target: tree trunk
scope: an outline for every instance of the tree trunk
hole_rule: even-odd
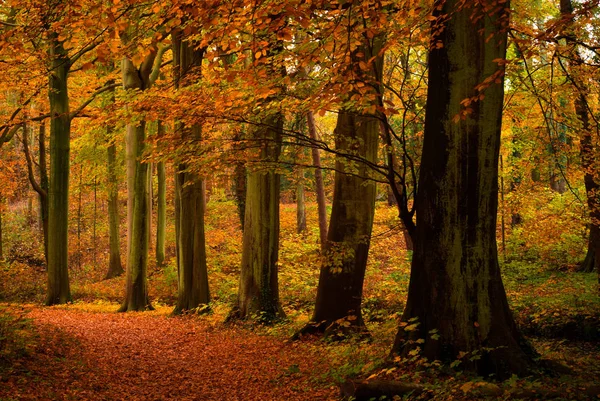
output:
[[[38,162],[39,166],[39,185],[42,191],[38,192],[39,198],[40,212],[40,216],[44,242],[44,253],[46,264],[48,266],[48,211],[49,207],[48,200],[48,191],[49,181],[47,168],[46,145],[46,126],[44,122],[41,122],[39,128],[38,144],[39,158]]]
[[[366,331],[361,312],[362,293],[370,242],[375,206],[376,184],[365,178],[368,174],[368,167],[359,164],[357,175],[344,174],[348,169],[348,162],[338,157],[336,169],[332,209],[326,248],[320,272],[315,309],[311,321],[315,331],[324,331],[327,336],[336,336],[339,331]],[[379,123],[377,119],[342,110],[339,114],[335,132],[337,149],[343,152],[349,152],[353,143],[361,143],[356,155],[372,162],[377,161],[377,146],[379,131]],[[377,61],[381,66],[381,58]]]
[[[311,149],[313,165],[315,166],[315,186],[317,203],[321,250],[322,255],[324,253],[327,241],[327,216],[325,192],[324,184],[323,180],[319,150],[315,145]],[[318,137],[313,113],[310,110],[307,114],[307,122],[309,135],[310,139],[314,142],[318,140]]]
[[[234,179],[234,190],[238,214],[242,231],[244,231],[244,223],[246,203],[247,175],[245,164],[242,160],[235,162],[233,181]],[[235,141],[240,139],[234,139]]]
[[[108,204],[109,230],[109,242],[110,246],[109,257],[109,267],[105,279],[110,279],[125,273],[121,262],[120,249],[120,232],[119,228],[120,222],[118,207],[118,183],[116,171],[116,146],[112,142],[107,149]],[[108,128],[109,132],[113,128]]]
[[[331,216],[326,246],[321,266],[314,313],[309,324],[298,333],[324,332],[326,336],[343,338],[348,332],[366,333],[366,328],[362,317],[361,308],[364,281],[375,209],[376,183],[368,179],[370,169],[365,162],[353,162],[339,154],[336,158],[336,168]],[[377,163],[380,126],[379,119],[362,113],[356,109],[343,108],[339,113],[334,133],[336,150],[353,156],[369,163]],[[354,69],[353,73],[368,87],[380,86],[383,67],[383,57],[380,53],[382,41],[379,36],[352,53],[352,63],[348,68]],[[356,68],[362,64],[370,65],[368,69]],[[380,87],[379,91],[368,93],[373,96],[382,92]]]
[[[3,208],[4,204],[4,200],[0,195],[0,261],[4,261],[3,242],[3,235],[2,217],[4,212]]]
[[[164,161],[157,164],[157,178],[158,182],[157,195],[157,217],[156,230],[157,234],[156,243],[156,259],[159,266],[163,265],[165,261],[165,250],[166,228],[166,170]]]
[[[157,164],[157,178],[158,182],[157,195],[157,211],[156,234],[156,259],[158,266],[164,265],[165,259],[166,222],[166,170],[164,161]],[[157,130],[157,135],[162,136],[164,132],[164,127],[163,125],[159,120]]]
[[[279,221],[280,177],[273,167],[266,167],[248,173],[242,256],[241,272],[237,303],[230,315],[231,318],[246,318],[253,317],[269,322],[285,316],[279,300],[278,279]],[[282,116],[278,113],[265,119],[264,124],[253,127],[249,133],[252,139],[262,144],[261,155],[261,160],[272,163],[277,161],[281,150],[283,123]]]
[[[147,285],[148,237],[149,226],[148,221],[148,191],[147,180],[148,164],[140,162],[144,151],[145,129],[145,123],[141,122],[138,126],[128,130],[128,134],[133,133],[136,137],[130,138],[135,145],[136,150],[132,157],[135,162],[134,168],[135,174],[133,179],[132,202],[130,221],[131,230],[128,234],[129,243],[128,247],[127,270],[126,296],[119,312],[153,309],[149,301]]]
[[[581,124],[580,131],[580,150],[582,170],[584,171],[584,178],[590,221],[589,225],[590,231],[588,241],[588,248],[585,259],[577,270],[581,272],[598,272],[600,283],[600,202],[599,195],[600,187],[597,174],[597,156],[595,152],[592,129],[588,107],[588,100],[589,90],[583,79],[578,78],[576,70],[582,65],[582,59],[573,40],[572,24],[568,22],[564,27],[569,53],[566,58],[572,65],[574,71],[568,71],[569,77],[578,96],[575,100],[575,112]],[[560,11],[565,21],[569,21],[574,10],[571,0],[560,0]]]
[[[49,78],[49,97],[51,120],[50,145],[50,170],[49,195],[48,238],[48,280],[46,305],[63,304],[71,301],[68,272],[68,211],[70,135],[70,116],[67,81],[70,63],[65,50],[56,33],[50,32],[50,54],[52,66]]]
[[[150,230],[149,213],[151,202],[148,191],[148,165],[142,161],[145,145],[145,121],[139,121],[136,126],[128,123],[126,137],[126,156],[128,195],[128,224],[127,263],[126,274],[127,278],[125,299],[119,312],[153,309],[149,301],[147,283],[147,268]],[[123,85],[126,90],[146,90],[150,85],[150,76],[156,53],[151,51],[137,69],[130,59],[124,57],[122,64]]]
[[[434,16],[450,16],[434,38],[441,46],[429,52],[429,79],[423,151],[416,205],[417,223],[413,258],[407,303],[393,348],[394,353],[407,352],[415,346],[410,340],[423,340],[422,353],[426,358],[447,363],[460,359],[464,368],[485,375],[493,374],[499,378],[526,373],[532,365],[531,350],[518,331],[509,308],[499,269],[496,239],[496,225],[498,201],[498,168],[503,97],[503,65],[496,62],[505,59],[509,4],[492,15],[483,9],[488,3],[462,3],[458,0],[439,2]],[[489,77],[498,78],[485,91],[485,100],[475,87]],[[471,111],[467,113],[460,102],[478,96],[470,105]]]
[[[297,218],[297,233],[299,234],[305,232],[307,228],[306,221],[306,209],[304,187],[304,169],[301,167],[297,167],[297,181],[296,190]]]
[[[176,185],[178,208],[177,230],[178,298],[173,314],[194,310],[198,312],[207,312],[210,299],[207,268],[204,225],[205,203],[205,189],[203,181],[196,173],[188,171],[188,165],[181,163],[178,168],[178,173],[176,177]],[[174,32],[173,39],[174,67],[176,75],[175,87],[179,89],[180,85],[186,85],[186,74],[193,70],[201,67],[203,51],[194,49],[194,44],[186,40],[181,40],[181,32]],[[180,123],[178,128],[184,140],[192,139],[198,142],[201,138],[201,128],[198,124],[187,128]]]

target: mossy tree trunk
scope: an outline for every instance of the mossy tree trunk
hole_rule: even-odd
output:
[[[191,311],[202,312],[207,311],[210,299],[207,268],[204,225],[205,203],[205,190],[203,181],[197,173],[189,171],[187,163],[180,163],[176,177],[176,185],[178,208],[177,230],[178,278],[178,297],[176,306],[173,313],[178,314],[184,311]],[[187,40],[182,40],[180,32],[174,32],[173,37],[174,68],[176,72],[176,89],[189,83],[188,74],[199,74],[203,57],[203,50],[194,49],[194,44]],[[201,127],[197,124],[187,127],[182,124],[177,125],[183,139],[191,139],[197,141],[201,140]]]
[[[368,179],[370,170],[367,164],[377,162],[378,139],[380,131],[380,121],[376,117],[372,117],[358,109],[345,107],[339,113],[334,133],[336,150],[367,162],[354,162],[341,155],[336,156],[336,168],[332,206],[327,242],[321,266],[314,313],[309,324],[301,330],[298,334],[324,332],[326,336],[343,337],[349,332],[366,333],[361,311],[362,294],[375,208],[376,184]],[[363,44],[360,49],[352,54],[355,79],[361,80],[366,86],[380,86],[383,67],[383,57],[380,53],[382,42],[380,37]],[[368,65],[367,69],[356,67],[360,65]]]
[[[69,104],[67,80],[70,67],[70,61],[65,50],[56,33],[49,32],[49,53],[51,60],[51,69],[49,79],[49,99],[51,120],[50,131],[50,170],[48,220],[48,279],[46,305],[63,304],[71,301],[68,271],[68,215],[70,135],[71,120]]]
[[[126,141],[126,158],[128,201],[128,231],[127,240],[126,291],[125,298],[119,310],[120,312],[152,309],[148,296],[147,279],[147,264],[148,260],[150,224],[149,219],[150,201],[148,187],[148,165],[142,161],[145,147],[146,129],[145,121],[141,121],[136,124],[127,124]],[[150,52],[138,68],[129,58],[123,58],[122,65],[123,84],[125,90],[146,90],[150,85],[150,76],[157,52]]]
[[[247,183],[241,271],[237,303],[229,317],[248,318],[252,317],[269,322],[285,316],[279,300],[278,275],[279,224],[280,177],[273,165],[266,165],[248,172]],[[261,144],[260,160],[268,164],[277,162],[281,151],[283,120],[280,112],[266,118],[262,124],[252,127],[248,134],[251,140]]]
[[[518,331],[509,308],[499,269],[496,239],[496,225],[498,201],[498,168],[503,98],[503,65],[496,60],[505,60],[509,3],[490,15],[482,8],[489,3],[463,3],[458,0],[439,1],[435,17],[446,16],[443,30],[437,30],[434,40],[443,45],[429,51],[429,79],[423,151],[416,204],[417,222],[412,266],[407,303],[393,348],[394,353],[407,352],[416,346],[411,340],[423,339],[422,354],[427,358],[448,363],[458,359],[463,351],[462,367],[484,375],[493,374],[500,378],[527,372],[532,365],[531,350]],[[475,87],[493,76],[491,85],[484,90],[485,99]],[[470,103],[470,113],[460,103],[475,96],[479,99]]]

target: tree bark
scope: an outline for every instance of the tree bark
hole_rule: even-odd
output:
[[[4,201],[2,197],[0,195],[0,261],[4,261],[4,256],[3,247],[4,249],[3,242],[3,230],[2,219],[4,211],[3,209],[4,205]]]
[[[565,21],[564,33],[567,38],[568,52],[566,59],[571,62],[571,71],[566,71],[572,83],[577,96],[575,100],[575,112],[581,124],[580,131],[580,150],[582,170],[584,171],[584,181],[590,218],[589,229],[588,247],[585,259],[577,270],[581,272],[598,272],[600,283],[600,206],[598,177],[596,173],[598,157],[595,153],[593,135],[588,106],[589,89],[583,80],[579,78],[576,70],[582,65],[582,59],[573,40],[572,23],[573,6],[571,0],[560,0],[560,12]]]
[[[165,261],[165,251],[166,229],[166,173],[165,162],[160,161],[157,165],[157,179],[158,183],[157,194],[157,211],[156,234],[156,259],[158,266],[163,266]],[[157,135],[162,136],[164,132],[164,125],[159,120],[157,130]]]
[[[34,163],[29,146],[28,136],[24,133],[22,138],[23,148],[27,165],[28,178],[31,185],[38,195],[39,202],[40,216],[44,245],[44,253],[46,264],[48,264],[48,178],[46,166],[45,135],[45,125],[41,123],[39,133],[39,181],[36,179],[34,171]]]
[[[505,59],[509,3],[491,15],[483,9],[488,3],[463,3],[458,0],[439,1],[434,16],[446,16],[443,30],[438,29],[434,41],[443,45],[429,51],[429,79],[423,151],[416,204],[417,224],[407,304],[401,319],[403,323],[398,331],[392,353],[402,353],[414,348],[414,340],[423,340],[422,353],[426,358],[447,363],[460,359],[464,368],[485,375],[493,374],[499,378],[526,373],[532,365],[531,350],[518,331],[509,308],[499,269],[496,239],[496,225],[498,201],[498,168],[503,97],[503,65],[496,62]],[[480,98],[470,104],[471,112],[466,112],[460,102],[481,94],[475,87],[489,77],[497,78],[485,91],[485,99]]]
[[[120,220],[118,208],[118,183],[116,171],[116,146],[112,142],[107,149],[108,206],[109,228],[109,267],[105,279],[110,279],[118,276],[124,273],[121,261],[120,250]],[[112,130],[111,127],[106,130]]]
[[[356,109],[343,108],[339,113],[334,133],[336,150],[342,153],[350,154],[366,162],[353,162],[340,155],[336,156],[336,168],[331,216],[326,246],[321,266],[314,313],[309,324],[298,333],[324,332],[326,336],[343,338],[348,332],[366,333],[366,328],[362,317],[361,306],[364,282],[375,208],[376,184],[368,178],[370,169],[366,163],[376,163],[380,128],[380,120]],[[354,76],[368,86],[380,86],[383,69],[383,57],[380,52],[383,41],[379,37],[365,43],[352,54],[352,65]],[[364,63],[371,67],[367,70],[355,67]],[[371,96],[381,93],[381,87],[377,92],[371,91]]]
[[[315,145],[311,149],[312,160],[315,167],[315,186],[317,202],[319,227],[320,237],[321,253],[324,253],[327,241],[327,216],[325,190],[322,173],[319,150]],[[307,114],[307,123],[309,136],[312,141],[317,141],[318,139],[314,115],[310,110]]]
[[[149,213],[151,203],[148,190],[148,165],[142,162],[145,146],[146,128],[145,121],[139,121],[136,126],[128,123],[126,137],[126,154],[128,197],[128,231],[126,280],[126,293],[125,298],[119,310],[121,312],[153,309],[149,301],[147,283],[147,268],[150,230]],[[125,90],[146,90],[150,85],[150,76],[156,55],[156,51],[150,51],[138,69],[129,58],[123,58],[122,65],[123,84]]]
[[[178,314],[186,311],[207,312],[210,299],[207,268],[204,225],[205,205],[205,189],[203,181],[196,173],[188,171],[189,166],[185,163],[179,163],[176,179],[176,185],[178,208],[177,230],[178,298],[173,314]],[[178,88],[187,84],[186,75],[202,67],[203,50],[194,50],[194,44],[187,40],[182,40],[180,31],[173,33],[174,68],[176,73],[175,87]],[[201,128],[198,124],[187,128],[182,124],[177,124],[183,140],[190,139],[197,141],[201,140]]]
[[[50,167],[48,231],[48,282],[45,305],[63,304],[71,301],[68,271],[68,214],[70,134],[71,119],[70,115],[67,80],[70,67],[70,61],[65,50],[56,33],[49,32],[49,52],[51,59],[51,69],[49,77],[49,97],[51,121],[50,136]]]
[[[280,176],[272,166],[256,171],[248,172],[241,272],[237,303],[230,315],[231,318],[245,318],[254,317],[267,322],[272,321],[285,316],[279,300],[278,277],[279,222]],[[278,114],[266,118],[263,124],[253,127],[249,133],[251,139],[261,143],[261,160],[272,163],[277,162],[281,150],[283,123],[282,115]]]

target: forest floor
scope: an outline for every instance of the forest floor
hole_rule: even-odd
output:
[[[299,342],[288,342],[290,323],[283,323],[276,329],[250,324],[224,325],[222,311],[200,316],[169,317],[172,307],[158,306],[156,311],[139,313],[114,313],[117,304],[95,303],[76,303],[72,305],[48,308],[36,305],[0,304],[0,312],[4,317],[11,316],[10,324],[20,344],[10,344],[4,348],[19,351],[8,356],[9,366],[0,364],[0,401],[27,400],[339,400],[339,384],[351,376],[383,380],[409,382],[427,389],[425,393],[410,399],[464,400],[495,399],[499,400],[536,399],[578,400],[600,399],[600,343],[530,338],[541,356],[563,367],[568,372],[559,376],[533,376],[494,384],[458,372],[450,373],[416,358],[402,361],[387,369],[378,368],[377,364],[385,357],[389,344],[381,345],[381,326],[374,331],[375,341],[368,342],[346,341],[340,344],[310,339]],[[7,337],[0,329],[0,343]]]
[[[36,332],[35,349],[30,351],[28,356],[15,362],[0,383],[0,400],[212,400],[333,400],[338,391],[321,379],[330,367],[325,356],[310,342],[290,343],[272,336],[260,335],[239,327],[220,326],[217,330],[210,320],[191,318],[170,318],[163,312],[121,314],[78,310],[71,308],[44,308],[25,306],[13,310],[31,319]]]

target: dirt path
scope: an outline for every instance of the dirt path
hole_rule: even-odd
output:
[[[326,359],[314,345],[290,343],[268,336],[261,336],[241,328],[228,328],[199,319],[166,317],[141,313],[122,314],[85,312],[72,309],[35,308],[29,313],[40,336],[33,356],[14,368],[13,374],[0,384],[0,400],[22,399],[51,400],[323,400],[336,400],[337,389],[323,381],[323,375],[328,368]]]

